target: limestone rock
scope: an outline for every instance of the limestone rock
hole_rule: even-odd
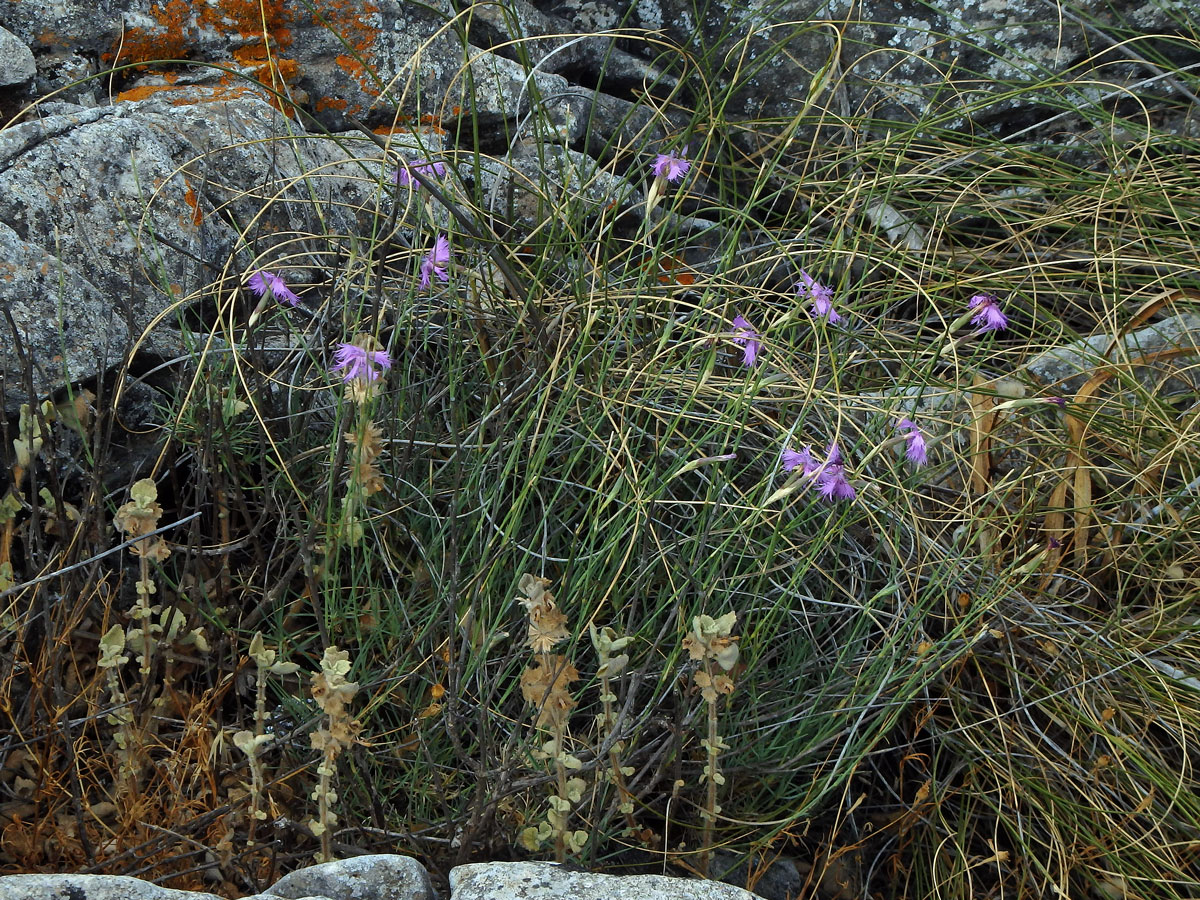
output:
[[[843,36],[848,53],[843,63],[851,103],[864,105],[888,118],[913,118],[933,114],[957,114],[950,127],[959,127],[971,121],[994,120],[1013,107],[1006,101],[988,107],[992,96],[1003,92],[1006,82],[1028,82],[1064,73],[1107,45],[1102,32],[1123,28],[1147,33],[1175,31],[1169,6],[1129,5],[1112,4],[1099,0],[1081,0],[1061,10],[1040,0],[995,0],[945,9],[907,2],[883,4],[865,11],[849,0],[830,0],[822,13],[835,21],[850,15],[850,25]],[[1125,75],[1110,67],[1117,57],[1106,60],[1105,81]],[[1076,76],[1084,80],[1095,76],[1095,71],[1085,68]],[[1020,121],[1007,114],[1006,128]],[[1085,19],[1102,27],[1090,29],[1082,23]]]
[[[214,894],[178,890],[162,887],[133,877],[106,875],[39,874],[0,876],[0,900],[222,900]]]
[[[360,856],[324,863],[293,871],[276,882],[267,892],[266,896],[296,900],[315,895],[327,897],[331,900],[435,900],[436,897],[425,869],[414,859],[402,855],[378,854]]]
[[[454,15],[452,9],[382,0],[369,4],[268,4],[261,13],[257,4],[179,0],[168,4],[150,0],[120,0],[97,10],[95,4],[73,0],[29,0],[0,8],[0,25],[11,29],[21,39],[48,53],[81,53],[98,57],[103,68],[169,59],[218,65],[229,78],[253,78],[303,104],[330,130],[346,130],[350,115],[382,126],[414,111],[419,104],[440,128],[469,110],[489,126],[515,118],[528,108],[531,84],[544,96],[562,93],[568,83],[560,76],[540,71],[528,72],[516,61],[466,44],[458,30],[447,25]],[[118,82],[125,90],[138,88],[139,71],[126,69]]]
[[[24,398],[15,387],[25,384],[22,356],[29,362],[35,394],[47,394],[67,382],[86,380],[120,363],[132,348],[169,360],[184,352],[176,312],[216,291],[228,300],[245,276],[243,269],[269,267],[282,255],[311,266],[314,255],[296,252],[296,235],[318,234],[325,249],[340,234],[367,234],[383,196],[387,168],[374,144],[293,139],[294,128],[253,91],[230,94],[221,86],[198,86],[151,93],[146,99],[90,109],[63,103],[46,104],[41,118],[24,121],[0,133],[0,301],[7,306],[17,333],[0,320],[0,368],[6,381],[6,411],[10,416]],[[234,252],[246,242],[232,222],[249,229],[257,254]]]
[[[1092,377],[1111,368],[1109,363],[1135,363],[1130,372],[1145,386],[1195,391],[1197,379],[1194,369],[1198,353],[1188,352],[1200,345],[1200,313],[1181,313],[1147,325],[1118,339],[1110,335],[1098,335],[1046,351],[1025,365],[1025,369],[1051,392],[1070,398]],[[1162,383],[1167,372],[1172,375],[1173,385]],[[1109,381],[1110,390],[1120,384],[1119,378]]]
[[[9,31],[0,26],[0,86],[15,85],[29,81],[37,71],[33,55],[29,47]]]
[[[0,24],[14,34],[25,44],[37,53],[67,50],[96,55],[109,50],[113,39],[120,37],[122,10],[113,8],[115,4],[98,4],[91,0],[33,0],[33,2],[5,3],[0,9]]]
[[[458,866],[451,871],[450,881],[453,900],[609,900],[749,900],[755,900],[755,895],[743,889],[717,882],[677,878],[655,875],[617,876],[575,871],[549,863],[514,862],[494,862]]]

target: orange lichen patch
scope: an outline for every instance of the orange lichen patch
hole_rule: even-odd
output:
[[[295,118],[296,109],[279,96],[276,91],[284,93],[284,85],[275,79],[276,75],[285,80],[296,77],[298,73],[298,65],[292,60],[273,59],[269,64],[265,60],[261,67],[248,73],[227,72],[221,76],[217,84],[205,86],[211,91],[210,100],[225,100],[253,96],[265,101],[272,107],[289,118]],[[254,82],[246,81],[246,73],[253,78]],[[241,62],[241,68],[246,68],[247,63]],[[259,86],[269,90],[258,90]]]
[[[194,85],[187,94],[173,99],[173,103],[177,105],[186,105],[197,102],[200,98],[196,96],[202,92],[207,94],[206,100],[229,100],[249,96],[257,96],[261,98],[261,94],[243,82],[232,83],[223,79],[218,84]]]
[[[41,46],[51,46],[61,43],[56,33],[50,30],[44,30],[37,35],[36,40]]]
[[[291,43],[291,32],[284,26],[290,18],[290,14],[283,0],[220,0],[214,5],[204,5],[200,15],[203,21],[219,31],[225,32],[231,29],[244,38],[267,36],[277,47],[288,47]]]
[[[261,45],[248,45],[233,50],[232,55],[235,61],[247,66],[258,66],[269,62],[270,57],[265,46]]]
[[[132,102],[143,100],[165,91],[170,91],[169,99],[172,105],[181,106],[217,101],[225,101],[248,97],[254,97],[265,100],[278,109],[280,105],[276,97],[266,94],[244,79],[226,75],[219,82],[187,85],[171,84],[153,84],[136,86],[117,95],[117,101]],[[286,114],[295,114],[288,108],[281,110]]]
[[[157,27],[147,29],[130,28],[117,38],[111,51],[102,55],[103,61],[114,63],[139,63],[165,59],[186,59],[190,52],[190,43],[197,33],[196,14],[187,0],[169,0],[164,4],[154,4],[148,12],[156,21]]]
[[[192,220],[193,225],[198,226],[202,224],[204,217],[202,209],[200,207],[197,195],[189,184],[184,195],[185,202],[190,206],[193,211]]]
[[[273,90],[282,90],[286,85],[295,81],[299,74],[299,66],[295,60],[268,53],[264,45],[251,45],[233,50],[234,61],[251,77],[263,85]]]
[[[291,17],[284,0],[221,0],[202,2],[191,0],[166,0],[151,6],[148,13],[156,25],[144,28],[130,28],[117,38],[110,52],[101,55],[103,60],[110,63],[140,63],[166,59],[187,59],[202,29],[226,36],[237,36],[270,44],[277,48],[289,47],[292,42],[291,31],[285,26]]]
[[[431,133],[438,135],[446,135],[447,131],[442,125],[440,117],[430,114],[425,114],[420,117],[420,123]]]
[[[345,111],[349,103],[343,98],[322,97],[318,99],[315,108],[317,112],[322,112],[329,109],[335,109],[339,111]]]
[[[375,3],[358,0],[324,0],[319,9],[319,19],[334,31],[355,50],[362,54],[367,53],[374,45],[377,33],[373,20],[379,13],[378,7]]]
[[[146,99],[155,94],[164,91],[173,89],[174,85],[170,84],[156,84],[152,85],[142,85],[120,92],[116,97],[116,102],[135,102]]]
[[[275,70],[285,82],[293,82],[299,77],[299,65],[296,60],[285,58],[276,58],[274,61]]]
[[[370,96],[378,96],[379,86],[368,70],[369,63],[374,54],[378,36],[376,22],[379,10],[375,3],[358,0],[325,0],[319,6],[317,20],[337,35],[347,45],[347,53],[339,55],[336,59],[337,64],[353,78],[361,89]]]
[[[374,96],[378,94],[378,88],[368,72],[367,68],[363,61],[358,58],[345,54],[340,54],[335,57],[336,64],[353,78],[361,89],[369,95]]]

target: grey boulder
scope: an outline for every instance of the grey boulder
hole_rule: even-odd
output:
[[[0,86],[17,85],[30,80],[37,73],[36,64],[31,50],[18,38],[6,29],[0,27]]]
[[[427,872],[416,860],[406,856],[387,854],[358,856],[316,865],[294,871],[286,875],[268,889],[265,896],[295,900],[318,895],[334,900],[436,900]]]
[[[458,866],[451,871],[450,880],[452,900],[685,900],[758,900],[755,895],[743,889],[717,882],[649,875],[617,876],[578,871],[547,863],[519,862],[493,862]]]
[[[127,876],[75,874],[27,874],[0,877],[0,900],[223,900],[214,894],[171,889]]]

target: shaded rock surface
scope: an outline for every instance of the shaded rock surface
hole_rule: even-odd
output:
[[[811,99],[838,113],[907,120],[940,115],[942,128],[991,123],[1007,131],[1050,114],[1030,107],[1029,118],[1011,116],[1011,109],[1030,106],[1028,96],[1016,102],[1003,98],[1007,84],[1062,76],[1079,87],[1043,99],[1060,110],[1075,96],[1097,92],[1095,80],[1127,85],[1162,97],[1176,94],[1179,87],[1172,79],[1156,79],[1162,72],[1151,60],[1159,52],[1192,62],[1200,55],[1185,37],[1173,4],[1109,3],[1099,0],[1079,0],[1068,7],[1039,0],[997,0],[954,7],[906,2],[861,5],[850,0],[787,0],[778,4],[721,2],[707,5],[698,20],[695,5],[685,0],[649,0],[630,5],[621,20],[627,27],[659,29],[717,73],[720,83],[734,87],[734,98],[725,110],[748,117],[791,118]],[[592,0],[567,0],[565,8],[581,18],[598,5]],[[1151,34],[1174,35],[1143,47],[1117,44],[1122,37],[1142,39]],[[545,8],[565,9],[557,0],[540,0]],[[780,43],[787,47],[787,53],[767,52]],[[740,66],[723,64],[740,58]]]

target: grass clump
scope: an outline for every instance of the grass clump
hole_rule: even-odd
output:
[[[1194,138],[1162,124],[1179,106],[1122,112],[1071,92],[1075,150],[1052,131],[1002,136],[836,114],[837,79],[792,122],[727,121],[719,96],[660,113],[671,134],[604,146],[600,162],[518,178],[509,219],[483,184],[515,158],[485,158],[468,115],[443,150],[412,159],[387,140],[340,136],[373,194],[373,233],[317,233],[225,261],[225,282],[196,286],[178,305],[195,338],[194,380],[172,398],[162,452],[130,502],[168,528],[154,575],[160,609],[149,608],[148,555],[71,571],[70,536],[108,548],[95,518],[56,512],[57,542],[39,536],[52,511],[30,501],[71,427],[28,411],[19,424],[0,563],[24,542],[4,595],[11,770],[65,773],[69,801],[26,774],[20,827],[45,822],[7,851],[14,865],[146,869],[181,879],[214,869],[232,885],[259,886],[280,867],[383,846],[415,852],[436,871],[472,858],[527,851],[611,869],[636,864],[720,874],[718,847],[763,860],[785,852],[810,866],[807,892],[926,897],[1081,895],[1187,897],[1199,819],[1190,749],[1200,736],[1192,658],[1197,567],[1194,301],[1200,171]],[[96,489],[75,506],[129,517],[134,511]],[[113,755],[140,721],[141,771]],[[1140,351],[1153,328],[1176,329],[1175,349]],[[143,629],[137,666],[124,657],[129,626]],[[1099,335],[1061,366],[1050,365],[1065,345]],[[308,698],[290,666],[319,671]],[[320,285],[278,273],[318,272]]]

